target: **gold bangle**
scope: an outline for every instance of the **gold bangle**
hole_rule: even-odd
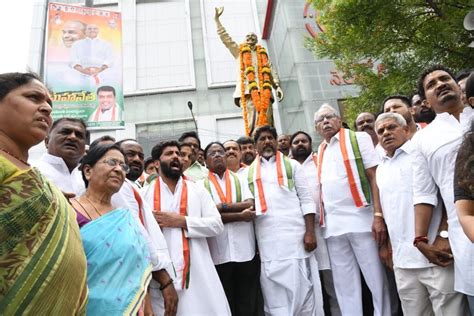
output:
[[[379,212],[375,212],[374,215],[375,217],[379,217],[384,218],[383,213]]]

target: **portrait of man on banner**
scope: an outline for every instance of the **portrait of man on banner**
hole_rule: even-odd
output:
[[[52,91],[52,97],[54,105],[52,114],[55,119],[62,117],[73,117],[85,120],[89,128],[123,128],[124,124],[122,116],[123,110],[122,53],[121,41],[122,33],[121,14],[113,11],[55,3],[49,3],[46,50],[44,63],[45,67],[45,82]]]

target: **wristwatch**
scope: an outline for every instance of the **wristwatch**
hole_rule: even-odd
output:
[[[446,230],[442,230],[438,233],[438,237],[439,236],[446,239],[449,237],[448,231]]]

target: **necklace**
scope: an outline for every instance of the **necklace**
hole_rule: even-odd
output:
[[[24,164],[28,166],[30,166],[30,164],[24,160],[13,154],[5,149],[0,147],[0,150],[12,157],[16,159]]]
[[[88,213],[86,209],[78,199],[72,199],[72,201],[77,202],[77,203],[87,215],[91,221],[92,220],[93,220],[91,215]]]
[[[91,204],[94,209],[99,216],[102,216],[102,213],[100,213],[96,206],[89,200],[85,194],[82,196],[87,200],[89,204]]]

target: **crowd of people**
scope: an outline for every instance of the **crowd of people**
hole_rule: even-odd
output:
[[[310,134],[304,131],[279,135],[273,126],[260,126],[252,136],[223,142],[213,141],[203,149],[197,132],[186,132],[175,140],[162,142],[153,147],[150,157],[146,158],[142,146],[134,139],[117,140],[110,136],[102,136],[86,147],[89,132],[84,121],[72,118],[51,119],[52,102],[47,89],[36,75],[29,73],[0,74],[0,314],[71,315],[75,314],[106,315],[132,314],[145,315],[363,315],[368,310],[375,315],[474,315],[474,74],[467,72],[457,79],[448,68],[436,65],[422,72],[417,83],[417,92],[414,96],[390,95],[382,102],[379,115],[363,112],[357,116],[353,130],[344,127],[340,113],[328,104],[322,104],[314,114],[314,128],[323,140],[315,151]],[[44,140],[48,151],[37,161],[28,160],[28,149]]]

